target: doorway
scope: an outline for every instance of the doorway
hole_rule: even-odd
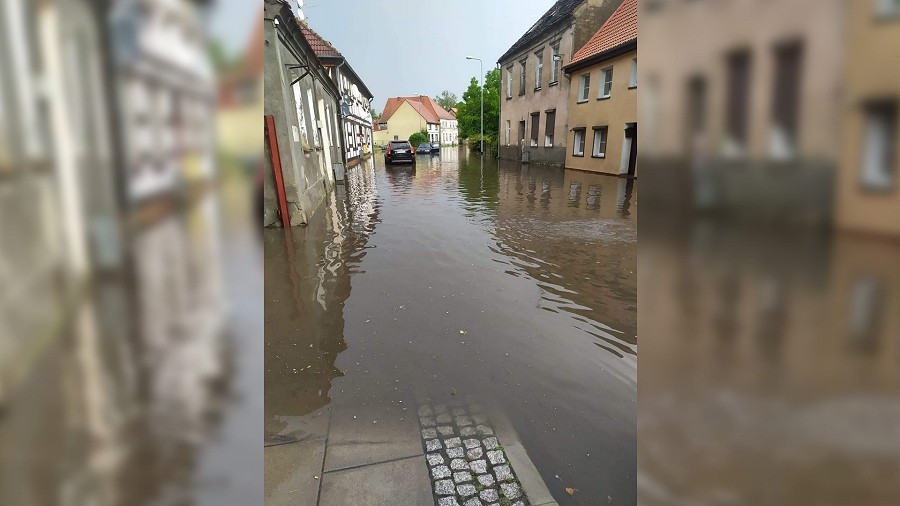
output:
[[[622,154],[619,175],[625,175],[632,177],[636,174],[637,139],[637,123],[626,123],[625,127]]]

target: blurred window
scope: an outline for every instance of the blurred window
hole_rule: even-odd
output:
[[[605,158],[606,149],[608,134],[608,127],[605,126],[601,127],[594,127],[593,149],[592,154],[593,157],[601,158]]]
[[[575,156],[583,156],[584,154],[585,135],[586,129],[584,128],[575,128],[574,131],[573,154]]]
[[[865,116],[862,141],[863,153],[861,180],[862,186],[868,189],[882,190],[892,188],[896,179],[898,122],[898,104],[896,100],[872,102],[865,106]]]
[[[8,172],[11,168],[11,155],[8,134],[9,120],[4,109],[4,79],[0,77],[0,173]],[[5,75],[9,75],[0,67],[0,76]]]
[[[598,98],[609,98],[611,95],[613,75],[613,67],[608,67],[601,70],[601,84],[599,92]]]
[[[878,15],[883,16],[890,16],[888,17],[900,16],[900,0],[878,0]]]
[[[632,88],[637,87],[637,58],[632,58],[631,62],[629,86]]]
[[[542,86],[543,62],[543,51],[535,53],[536,58],[535,77],[535,90],[540,89]]]
[[[513,66],[509,66],[507,69],[507,98],[512,98],[513,74]]]
[[[508,147],[510,143],[511,125],[511,121],[510,120],[506,120],[506,130],[505,134],[506,144]]]
[[[579,83],[579,97],[578,102],[583,102],[587,101],[589,96],[590,80],[590,74],[585,74],[581,76]]]
[[[776,45],[774,49],[775,68],[775,81],[773,85],[772,115],[773,121],[770,143],[770,152],[774,158],[786,158],[794,155],[797,138],[797,134],[799,113],[800,89],[803,54],[803,45],[801,41],[792,41],[788,43]]]
[[[531,146],[538,146],[539,126],[539,117],[540,113],[536,112],[531,114],[531,127],[532,125],[531,134]]]
[[[749,50],[738,50],[727,54],[728,91],[726,115],[727,139],[730,144],[726,148],[738,154],[742,152],[747,140],[748,131],[749,101],[749,94],[751,74],[752,57]]]

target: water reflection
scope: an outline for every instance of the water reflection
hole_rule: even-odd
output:
[[[673,236],[642,245],[641,304],[654,308],[653,318],[642,319],[642,360],[639,440],[641,501],[651,505],[687,502],[750,504],[816,504],[833,502],[834,497],[848,497],[854,504],[893,504],[900,495],[900,488],[893,477],[900,468],[900,340],[900,313],[897,309],[900,290],[900,247],[893,243],[840,235],[740,231],[701,222],[680,238]]]
[[[157,501],[187,504],[203,499],[205,491],[195,481],[205,476],[205,458],[212,435],[217,434],[234,403],[235,349],[247,346],[238,330],[227,331],[223,274],[219,196],[211,191],[180,213],[170,213],[134,233],[125,269],[96,277],[86,297],[71,309],[71,322],[59,343],[46,343],[41,360],[17,390],[0,422],[0,503],[17,505],[72,504],[136,505]],[[236,328],[244,328],[249,315],[239,309],[229,320]],[[233,483],[220,477],[219,495],[234,492]],[[220,441],[217,450],[226,455],[234,440]]]
[[[336,186],[335,193],[320,209],[308,227],[285,230],[267,229],[264,234],[266,295],[265,360],[265,428],[266,444],[280,444],[295,436],[288,431],[289,417],[308,414],[329,404],[332,381],[343,374],[335,365],[336,357],[347,348],[344,338],[344,305],[351,292],[351,275],[364,273],[360,266],[367,253],[367,240],[380,223],[378,190],[374,180],[374,166],[369,162],[347,173],[345,184]],[[401,188],[408,188],[415,170],[407,169],[401,172],[389,172],[387,178]]]

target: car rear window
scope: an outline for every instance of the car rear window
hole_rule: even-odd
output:
[[[394,148],[405,148],[409,146],[408,142],[402,141],[392,141],[391,143],[391,147]]]

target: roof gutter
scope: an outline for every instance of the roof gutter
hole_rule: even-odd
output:
[[[563,67],[564,73],[569,74],[575,71],[604,62],[608,60],[628,53],[637,49],[637,39],[634,39],[589,57],[567,65]]]

